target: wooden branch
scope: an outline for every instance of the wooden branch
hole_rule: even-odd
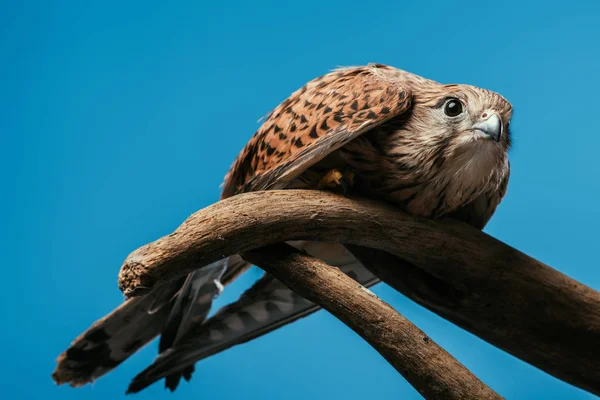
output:
[[[389,276],[405,276],[413,280],[410,287],[398,278],[395,287],[419,301],[438,314],[502,349],[565,381],[600,395],[600,293],[572,279],[478,230],[456,221],[434,221],[412,217],[390,206],[370,200],[352,200],[331,194],[314,191],[287,190],[249,193],[226,199],[194,214],[173,233],[135,251],[125,261],[119,277],[120,288],[128,295],[138,295],[146,292],[159,282],[189,273],[191,265],[207,264],[230,254],[238,254],[270,244],[296,239],[337,242],[381,250],[397,257],[384,257],[385,264],[377,264]],[[399,257],[406,261],[396,265]]]
[[[339,270],[315,258],[301,254],[290,246],[279,244],[243,253],[243,258],[271,274],[295,292],[326,309],[352,329],[375,348],[417,391],[427,399],[455,400],[472,399],[500,399],[501,397],[486,385],[418,328],[375,295]]]

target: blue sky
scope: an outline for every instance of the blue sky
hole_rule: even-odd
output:
[[[506,1],[495,7],[481,1],[369,2],[307,0],[291,4],[279,1],[231,2],[74,2],[68,1],[0,1],[0,117],[3,227],[1,239],[5,281],[1,295],[3,361],[0,365],[0,393],[11,399],[121,399],[130,379],[155,358],[155,342],[109,375],[84,388],[55,387],[50,377],[56,356],[83,330],[122,301],[115,279],[122,261],[131,250],[172,231],[192,212],[218,200],[220,182],[234,158],[259,125],[256,121],[303,83],[337,66],[376,62],[390,64],[445,83],[470,83],[500,92],[514,104],[512,174],[507,196],[485,231],[596,289],[600,289],[600,272],[597,259],[600,181],[598,176],[600,64],[600,3]],[[194,379],[171,394],[158,384],[137,396],[141,399],[234,399],[421,398],[371,347],[324,311],[251,342],[199,362]],[[382,284],[374,291],[420,327],[494,389],[509,399],[588,399],[594,397],[508,355],[425,310]],[[261,273],[254,269],[228,289],[219,302],[231,301]]]

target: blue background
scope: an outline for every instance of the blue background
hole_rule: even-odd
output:
[[[55,386],[50,378],[55,358],[80,332],[123,300],[115,281],[120,264],[130,251],[175,229],[188,215],[218,199],[220,182],[238,152],[258,127],[257,120],[303,83],[337,66],[376,62],[390,64],[445,83],[470,83],[500,92],[514,104],[512,174],[508,195],[485,231],[596,289],[600,289],[598,242],[600,180],[598,176],[600,64],[600,2],[589,1],[570,6],[556,2],[507,1],[494,8],[479,1],[343,2],[305,0],[295,5],[277,1],[247,2],[115,2],[24,1],[0,3],[0,152],[3,268],[0,388],[3,398],[90,399],[121,398],[131,377],[152,361],[157,347],[154,342],[115,371],[83,389]],[[183,384],[173,396],[157,384],[137,397],[141,399],[192,399],[419,398],[418,394],[366,343],[325,311],[201,362],[191,384]],[[416,305],[382,284],[374,291],[420,327],[494,389],[509,399],[588,399],[593,397],[500,351]],[[218,304],[231,301],[261,273],[254,269],[228,289]]]

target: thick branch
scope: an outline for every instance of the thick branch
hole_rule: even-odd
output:
[[[320,305],[346,324],[369,343],[427,399],[459,400],[466,399],[500,399],[501,397],[482,382],[467,369],[408,320],[396,312],[393,308],[340,271],[315,258],[301,254],[289,246],[278,244],[244,253],[243,258],[270,273],[294,291],[309,300]]]
[[[173,233],[133,252],[124,263],[119,279],[119,285],[126,294],[135,295],[146,292],[159,282],[189,273],[191,265],[206,264],[231,254],[238,254],[270,244],[296,239],[337,242],[377,249],[398,256],[379,260],[390,264],[375,264],[387,274],[387,278],[404,275],[412,279],[410,287],[399,278],[394,286],[442,316],[493,344],[563,380],[600,395],[600,293],[574,280],[497,240],[464,224],[453,221],[434,221],[415,218],[384,204],[367,200],[352,200],[324,192],[290,190],[248,193],[230,198],[195,213]]]

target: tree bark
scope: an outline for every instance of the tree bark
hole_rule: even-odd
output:
[[[500,348],[563,380],[596,394],[600,391],[600,293],[576,281],[484,233],[464,224],[452,220],[435,221],[412,217],[390,206],[372,200],[350,199],[318,191],[287,190],[248,193],[223,200],[192,215],[175,232],[133,252],[124,263],[119,278],[119,285],[126,295],[134,296],[148,292],[156,283],[190,273],[190,265],[206,264],[232,254],[240,254],[263,246],[288,240],[312,240],[344,243],[380,278],[438,314]],[[376,249],[363,252],[352,245]]]
[[[475,399],[502,399],[499,395],[492,390],[418,328],[371,292],[336,268],[330,266],[320,260],[300,253],[291,247],[283,244],[277,244],[244,253],[243,258],[271,274],[295,292],[327,310],[351,328],[370,344],[426,399],[452,400]]]

